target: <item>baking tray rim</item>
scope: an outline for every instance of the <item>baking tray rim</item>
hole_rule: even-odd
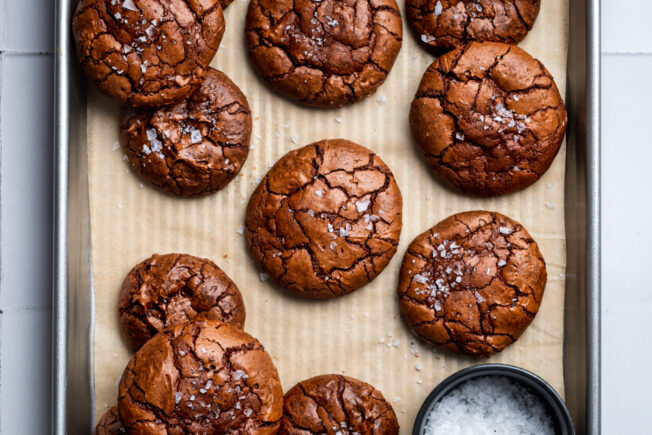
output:
[[[76,319],[70,308],[79,308],[79,301],[70,296],[81,279],[87,292],[77,291],[87,308],[92,308],[92,261],[90,257],[90,227],[87,210],[72,208],[79,201],[88,207],[88,192],[82,186],[86,170],[84,166],[85,148],[79,150],[85,130],[85,93],[79,76],[70,23],[75,1],[71,0],[55,0],[55,94],[54,113],[55,129],[53,253],[53,275],[52,434],[63,435],[86,424],[88,432],[92,430],[94,406],[92,374],[92,359],[93,311],[89,309],[84,319]],[[600,138],[600,0],[570,0],[569,58],[567,67],[569,116],[573,125],[569,132],[567,153],[579,153],[584,174],[580,174],[579,195],[583,207],[578,214],[583,220],[582,235],[577,246],[568,249],[568,255],[576,255],[570,249],[579,249],[583,255],[579,283],[585,289],[585,350],[585,405],[583,421],[578,425],[585,429],[578,433],[600,434]],[[576,219],[568,202],[577,199],[567,190],[565,197],[567,209],[567,241],[570,220]],[[88,414],[88,418],[74,418],[87,423],[72,422],[75,409],[81,406]],[[86,370],[81,373],[71,368],[79,360],[86,361]],[[570,282],[568,277],[574,271],[567,271],[566,293],[570,284],[577,285],[577,281]],[[583,34],[573,35],[573,28],[584,29]],[[574,83],[571,76],[572,67],[579,77]],[[88,395],[87,400],[79,396],[80,391]],[[74,166],[75,158],[83,163],[78,166]],[[75,345],[87,350],[80,353]],[[567,173],[572,170],[567,162]]]

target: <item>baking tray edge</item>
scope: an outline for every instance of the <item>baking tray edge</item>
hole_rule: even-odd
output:
[[[573,417],[577,434],[600,434],[601,421],[600,412],[600,309],[600,89],[600,0],[570,0],[569,5],[570,35],[569,40],[566,101],[569,113],[568,144],[566,171],[565,198],[567,257],[564,342],[564,375],[566,402]]]
[[[55,63],[55,132],[54,205],[53,348],[52,433],[58,435],[92,432],[95,408],[92,377],[93,295],[86,143],[86,89],[77,64],[70,25],[75,0],[57,0],[55,15],[56,48]],[[567,258],[564,358],[564,372],[566,399],[579,433],[600,434],[600,141],[599,136],[600,78],[600,0],[571,0],[569,7],[570,30],[568,58],[568,83],[567,102],[569,118],[565,203],[566,207]]]
[[[85,81],[78,68],[70,23],[76,0],[57,0],[55,10],[55,95],[54,118],[55,123],[54,152],[54,209],[53,295],[52,434],[91,434],[94,421],[94,395],[92,378],[93,352],[91,341],[93,334],[93,294],[86,142],[86,92]]]

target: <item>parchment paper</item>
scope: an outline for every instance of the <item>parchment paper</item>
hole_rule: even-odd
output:
[[[247,58],[243,35],[247,0],[236,0],[225,12],[227,27],[224,41],[212,64],[230,76],[247,95],[254,119],[251,153],[240,175],[222,191],[201,199],[180,199],[151,188],[130,169],[118,144],[119,104],[91,89],[88,113],[88,146],[93,268],[95,295],[95,384],[97,417],[117,400],[117,382],[131,355],[120,333],[117,311],[118,295],[123,278],[134,265],[154,253],[182,252],[212,259],[236,282],[243,294],[247,312],[245,329],[260,340],[273,357],[285,391],[301,380],[323,373],[342,373],[368,382],[381,390],[394,407],[404,434],[410,432],[418,409],[429,392],[448,375],[467,366],[489,361],[515,364],[539,374],[563,394],[562,354],[565,254],[563,194],[565,145],[547,173],[533,186],[519,193],[487,200],[462,195],[444,188],[425,163],[411,138],[408,123],[409,106],[424,71],[435,58],[417,45],[404,20],[404,36],[402,50],[387,80],[373,97],[339,110],[317,110],[298,106],[272,93],[256,75]],[[384,272],[374,282],[346,297],[327,301],[298,300],[269,281],[261,282],[238,226],[243,225],[246,204],[250,195],[271,164],[288,151],[323,138],[347,138],[374,150],[391,167],[404,198],[404,223],[399,250]],[[539,244],[547,264],[548,282],[540,311],[531,325],[516,343],[488,360],[467,359],[423,345],[412,335],[400,316],[396,294],[398,272],[405,249],[414,237],[452,213],[478,209],[499,211],[522,223]],[[534,28],[520,46],[542,61],[552,74],[564,96],[568,29],[568,0],[544,0]]]

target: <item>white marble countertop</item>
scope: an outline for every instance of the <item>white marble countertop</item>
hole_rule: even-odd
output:
[[[1,203],[0,218],[0,434],[44,434],[49,432],[50,419],[51,287],[52,169],[53,37],[52,0],[0,0],[0,199]],[[652,244],[652,208],[649,191],[652,186],[652,131],[651,127],[652,77],[652,3],[648,0],[602,0],[602,198],[603,202],[602,223],[602,420],[604,433],[650,434],[652,378],[649,374],[652,337],[652,286],[646,272]]]

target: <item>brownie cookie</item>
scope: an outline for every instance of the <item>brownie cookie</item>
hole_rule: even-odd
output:
[[[373,434],[392,435],[399,433],[398,421],[390,403],[386,401],[381,392],[366,383],[352,378],[339,375],[322,375],[300,382],[285,394],[283,412],[279,434],[297,434],[316,433],[333,435],[350,434],[369,435]]]
[[[417,39],[436,53],[442,53],[471,41],[491,41],[509,43],[516,43],[522,40],[533,26],[540,9],[540,0],[406,0],[406,10],[409,24]]]
[[[215,192],[223,188],[238,174],[247,158],[252,127],[252,118],[246,97],[234,83],[222,72],[209,68],[201,88],[182,101],[172,106],[149,111],[124,109],[121,125],[121,138],[125,152],[133,168],[152,184],[171,193],[182,196],[200,196]]]
[[[192,1],[188,0],[80,0],[73,18],[73,31],[79,57],[84,71],[89,78],[101,91],[125,104],[135,107],[149,108],[172,104],[189,94],[200,86],[208,65],[217,51],[225,29],[225,23],[219,0]]]
[[[443,178],[462,191],[485,196],[499,195],[519,190],[532,184],[548,170],[558,152],[564,137],[567,121],[565,106],[551,75],[541,63],[516,46],[500,43],[484,42],[465,45],[437,59],[426,71],[411,106],[410,123],[413,136],[429,162]]]
[[[118,405],[120,417],[128,433],[149,434],[250,434],[277,434],[282,414],[283,393],[277,372],[270,357],[257,340],[241,330],[217,321],[193,321],[168,327],[149,341],[133,356],[124,372],[120,383]]]
[[[280,93],[305,104],[315,106],[338,107],[353,103],[373,94],[386,78],[399,52],[402,41],[402,28],[400,12],[395,0],[251,0],[246,21],[246,37],[249,53],[258,72]]]
[[[135,266],[128,274],[123,283],[119,298],[119,310],[121,327],[130,347],[136,351],[152,337],[166,327],[174,324],[188,321],[201,313],[207,318],[228,323],[237,328],[242,328],[245,320],[245,307],[239,290],[230,278],[210,260],[182,254],[152,255],[153,256]]]
[[[280,159],[265,176],[251,197],[246,212],[246,239],[252,254],[263,270],[282,286],[310,298],[328,298],[347,294],[370,282],[385,268],[396,251],[402,225],[401,215],[402,197],[390,170],[381,159],[368,149],[346,140],[324,140],[290,152]]]
[[[486,356],[502,350],[518,338],[535,317],[542,299],[547,278],[544,260],[537,244],[522,225],[498,213],[474,211],[450,216],[416,238],[410,245],[404,257],[399,277],[398,292],[401,310],[407,322],[419,336],[432,344],[472,355]]]
[[[94,435],[114,435],[125,434],[126,431],[121,422],[119,418],[117,406],[113,406],[106,411],[102,416],[98,422],[96,426],[94,431]]]

